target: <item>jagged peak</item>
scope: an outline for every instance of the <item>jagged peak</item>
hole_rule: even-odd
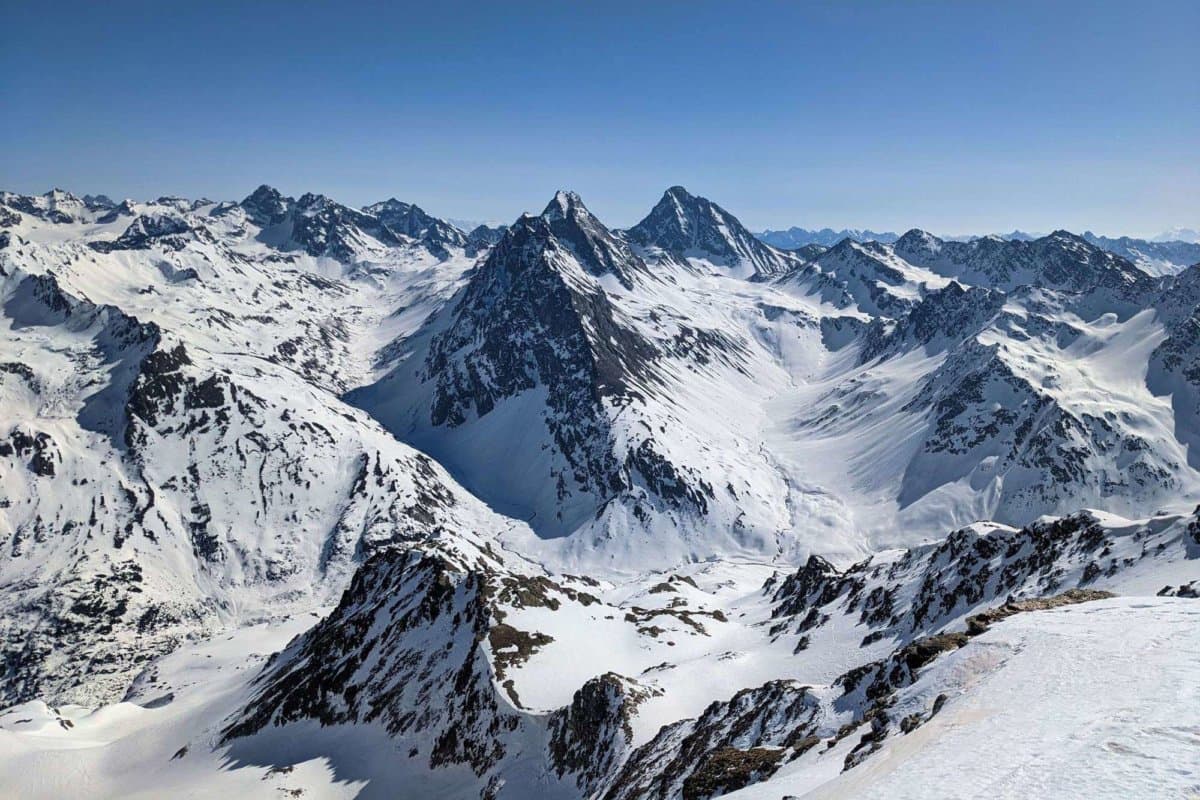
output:
[[[72,193],[66,190],[57,187],[56,186],[42,195],[44,198],[60,202],[65,201],[71,201],[78,202],[78,198]]]
[[[260,226],[267,226],[277,224],[283,221],[294,202],[292,198],[283,196],[278,190],[264,183],[241,201],[240,205],[246,212],[249,219]]]
[[[243,200],[243,204],[250,202],[260,202],[267,199],[274,200],[282,200],[286,199],[279,190],[265,183],[260,185]]]
[[[364,207],[361,211],[375,217],[388,228],[400,235],[421,240],[430,252],[440,256],[449,255],[446,246],[466,247],[469,243],[466,234],[453,224],[431,215],[415,204],[401,201],[394,197]]]
[[[320,209],[335,205],[340,206],[324,194],[306,192],[296,200],[297,207],[303,209]]]
[[[394,197],[391,197],[384,200],[363,207],[365,211],[373,211],[377,209],[401,209],[405,210],[416,207],[412,204],[401,201]]]
[[[586,207],[578,193],[570,190],[558,190],[543,212],[543,216],[551,220],[563,219],[583,213],[591,218],[591,213]]]
[[[687,209],[694,209],[699,206],[712,205],[707,199],[693,195],[681,186],[677,185],[668,188],[647,216],[635,228],[640,227],[656,216],[660,217],[667,212],[674,212],[679,222],[683,224],[687,222],[686,217],[680,215]]]
[[[746,277],[778,275],[797,265],[794,258],[757,239],[735,216],[706,198],[691,194],[681,186],[672,186],[665,191],[662,197],[645,218],[627,231],[628,238],[641,245],[655,247],[685,258],[689,251],[705,254],[715,263],[734,268],[736,274]]]
[[[690,223],[688,216],[704,214],[713,217],[719,217],[732,222],[741,227],[740,222],[728,212],[717,204],[707,198],[690,193],[685,187],[676,184],[666,190],[659,202],[651,212],[652,217],[656,211],[671,209],[676,211],[677,218],[682,223]]]
[[[484,263],[485,270],[500,263],[509,253],[536,250],[541,251],[553,246],[551,242],[553,236],[549,222],[544,216],[523,212],[504,232],[497,242],[491,254]]]
[[[114,208],[117,204],[111,198],[104,194],[86,194],[83,198],[83,202],[88,208],[93,210]]]
[[[624,240],[618,237],[587,209],[579,195],[573,191],[559,190],[544,211],[542,217],[557,240],[571,252],[587,272],[597,277],[607,274],[613,275],[626,288],[632,288],[634,272],[645,271],[645,265]]]

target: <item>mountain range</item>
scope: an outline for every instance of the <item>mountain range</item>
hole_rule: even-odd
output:
[[[1141,239],[1127,236],[1115,237],[1100,236],[1086,230],[1082,235],[1089,243],[1130,260],[1143,270],[1153,275],[1174,274],[1200,261],[1200,234],[1190,229],[1177,228],[1150,239]],[[891,244],[901,237],[897,233],[854,229],[835,230],[828,228],[813,230],[793,227],[786,230],[767,230],[754,234],[761,240],[780,249],[797,251],[807,248],[806,252],[813,253],[813,248],[830,247],[846,239],[861,243],[872,241]],[[998,234],[998,238],[1011,241],[1031,241],[1046,236],[1015,230],[1007,234]],[[985,236],[954,236],[945,238],[950,241],[968,242]]]
[[[355,209],[318,193],[292,198],[263,185],[239,201],[0,193],[0,631],[0,774],[18,795],[197,796],[673,798],[910,795],[971,746],[993,743],[980,780],[1012,795],[1095,781],[1122,794],[1195,791],[1195,775],[1142,762],[1187,763],[1196,721],[1164,699],[1195,685],[1200,641],[1200,258],[1191,245],[1071,234],[944,239],[925,232],[751,232],[727,209],[675,185],[630,229],[609,228],[570,190],[505,226],[462,229],[395,197]],[[1050,723],[1034,737],[1014,685],[1025,687]],[[1040,771],[1019,765],[1075,746],[1080,752]],[[1160,682],[1134,680],[1141,665],[1154,665]]]

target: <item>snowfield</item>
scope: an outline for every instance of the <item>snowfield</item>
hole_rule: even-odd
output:
[[[1019,615],[1005,621],[927,669],[897,700],[897,713],[929,707],[939,694],[948,698],[937,716],[909,735],[888,742],[870,761],[842,773],[848,742],[787,766],[767,781],[724,796],[741,800],[776,800],[780,798],[965,798],[1076,797],[1081,798],[1186,797],[1200,790],[1200,602],[1175,598],[1129,597]],[[168,701],[150,709],[128,702],[93,710],[31,702],[8,710],[0,720],[0,770],[9,796],[25,798],[90,797],[219,797],[274,798],[299,787],[310,798],[417,798],[433,796],[400,771],[385,736],[300,728],[264,744],[279,761],[272,767],[240,762],[223,749],[210,750],[223,715],[234,708],[254,667],[269,648],[281,646],[302,621],[283,626],[257,626],[229,639],[182,651],[162,661],[157,675]],[[248,648],[260,654],[247,663]]]
[[[868,763],[834,776],[822,769],[821,760],[836,761],[837,749],[752,787],[726,796],[738,800],[772,800],[789,794],[801,798],[1085,798],[1188,797],[1200,790],[1200,607],[1195,601],[1164,598],[1123,598],[1021,615],[1009,619],[934,665],[898,699],[897,712],[928,707],[939,694],[948,698],[939,714],[914,733],[885,745]]]

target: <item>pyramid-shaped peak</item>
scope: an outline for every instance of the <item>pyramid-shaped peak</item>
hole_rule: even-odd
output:
[[[940,241],[938,237],[931,233],[922,229],[914,228],[905,232],[897,241],[897,243],[901,242],[912,243],[932,243]]]
[[[412,204],[401,201],[394,197],[374,203],[365,207],[364,210],[385,209],[406,209],[412,207]]]
[[[581,214],[592,216],[584,204],[579,194],[569,190],[558,190],[543,212],[543,216],[552,221],[576,216]]]
[[[579,195],[573,191],[559,190],[549,204],[540,219],[546,224],[557,240],[571,251],[585,270],[595,276],[610,274],[616,276],[619,282],[627,288],[632,287],[634,273],[645,270],[645,264],[630,248],[626,242],[611,231],[587,209]]]
[[[761,242],[748,231],[736,217],[708,199],[691,194],[678,184],[666,190],[660,200],[644,219],[626,232],[631,241],[646,247],[654,247],[679,257],[698,256],[729,269],[731,273],[741,277],[777,275],[795,266],[795,259]]]
[[[899,237],[893,245],[894,251],[903,258],[915,263],[924,263],[928,260],[936,257],[943,251],[945,244],[941,239],[925,230],[915,228],[909,230]]]

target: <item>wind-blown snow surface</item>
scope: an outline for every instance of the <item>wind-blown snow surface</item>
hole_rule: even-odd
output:
[[[1066,231],[1027,241],[947,241],[913,230],[891,244],[843,242],[829,249],[786,253],[757,240],[725,209],[674,186],[633,230],[610,230],[569,191],[506,228],[463,232],[398,199],[354,210],[317,194],[291,199],[263,186],[240,203],[0,195],[0,631],[4,638],[0,693],[17,709],[0,720],[9,766],[23,770],[70,748],[93,794],[275,790],[390,797],[402,785],[418,796],[707,797],[809,764],[816,739],[867,765],[899,727],[861,687],[899,698],[916,674],[910,655],[989,606],[1076,589],[1195,595],[1200,467],[1200,266],[1158,278]]]
[[[964,798],[1076,797],[1081,798],[1189,797],[1200,789],[1200,603],[1172,598],[1122,598],[1016,616],[937,662],[896,700],[896,714],[929,707],[940,694],[948,698],[940,712],[922,728],[887,744],[867,764],[839,775],[838,749],[820,755],[810,763],[783,770],[767,782],[726,795],[731,800],[774,800],[787,794],[801,798]]]

